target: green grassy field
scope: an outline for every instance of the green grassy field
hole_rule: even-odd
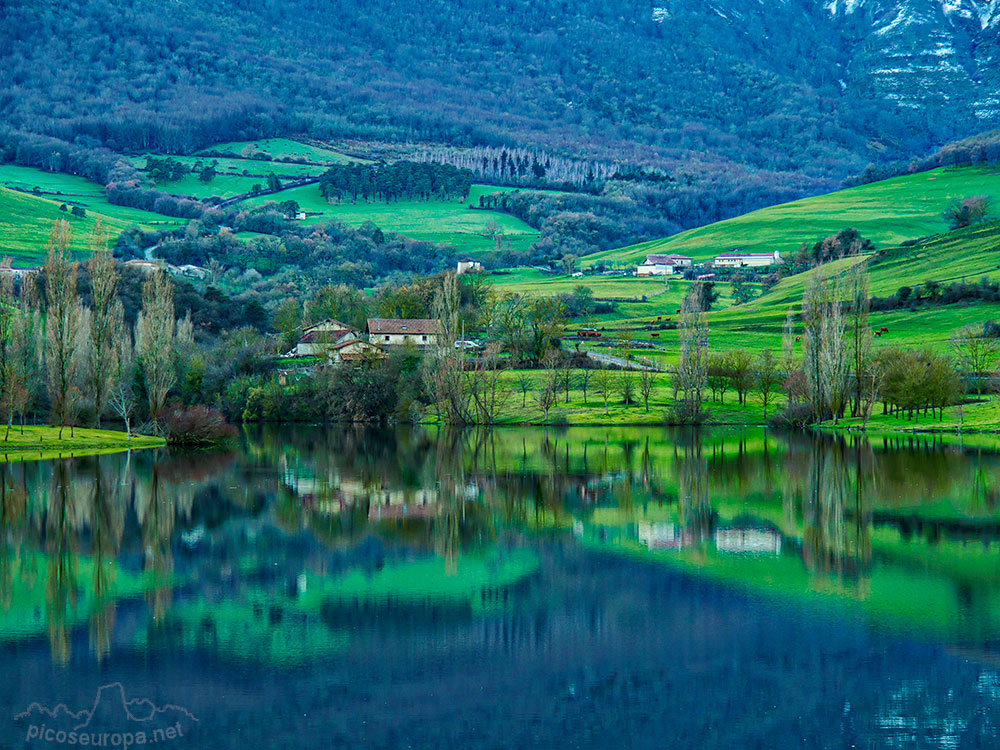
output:
[[[996,168],[945,168],[896,178],[754,211],[742,216],[678,234],[672,237],[590,255],[582,259],[585,266],[600,262],[639,261],[648,253],[680,253],[702,261],[736,247],[755,252],[780,250],[783,255],[793,254],[802,243],[813,243],[846,227],[854,227],[881,248],[898,244],[903,241],[947,231],[947,226],[941,215],[952,199],[981,194],[993,196],[995,204],[1000,201],[1000,171]]]
[[[76,253],[83,254],[87,252],[87,240],[99,218],[113,241],[120,232],[138,222],[126,220],[116,215],[105,215],[88,209],[85,218],[73,217],[70,212],[59,210],[60,202],[11,190],[0,188],[0,255],[11,256],[15,266],[34,266],[44,261],[52,221],[66,218],[72,230],[71,249]],[[133,209],[124,209],[126,215]]]
[[[157,189],[167,193],[202,199],[214,196],[228,198],[251,192],[253,185],[265,186],[268,174],[273,173],[284,182],[309,177],[318,177],[324,171],[324,167],[311,164],[303,164],[236,158],[219,158],[184,156],[169,156],[173,159],[193,168],[205,166],[216,160],[217,175],[208,183],[200,181],[195,171],[178,180],[156,182]],[[132,161],[139,169],[145,169],[147,156],[132,157]]]
[[[30,192],[32,196],[55,202],[57,206],[64,203],[70,208],[75,205],[83,207],[88,213],[93,212],[114,220],[122,228],[134,225],[150,227],[175,227],[184,224],[183,220],[139,209],[111,204],[106,198],[103,186],[78,176],[47,172],[34,168],[3,164],[0,168],[0,187]],[[9,239],[5,233],[0,241]]]
[[[125,433],[111,430],[83,428],[74,428],[72,436],[68,427],[63,429],[63,437],[59,438],[59,428],[54,426],[32,425],[25,426],[23,435],[19,427],[13,427],[5,441],[6,428],[0,429],[0,461],[7,462],[48,459],[60,457],[88,455],[164,446],[165,442],[162,438],[134,434],[129,441]]]
[[[385,231],[399,232],[414,239],[453,245],[459,252],[474,255],[495,249],[495,240],[485,235],[485,226],[493,219],[505,233],[502,242],[514,250],[524,250],[537,239],[538,232],[517,218],[498,212],[468,208],[470,204],[477,205],[480,194],[506,189],[484,185],[474,185],[466,201],[403,201],[388,203],[329,204],[321,195],[317,185],[307,185],[271,195],[254,197],[244,202],[249,205],[260,205],[272,201],[295,200],[309,216],[305,223],[313,223],[324,220],[338,219],[348,226],[357,227],[370,220]]]
[[[332,163],[358,161],[358,160],[329,148],[308,144],[300,141],[284,138],[272,138],[249,141],[230,142],[214,145],[202,152],[224,153],[239,157],[248,146],[256,150],[267,154],[274,158],[298,158],[313,162]]]

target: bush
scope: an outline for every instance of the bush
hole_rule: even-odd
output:
[[[215,409],[201,405],[190,407],[176,407],[167,411],[162,420],[162,427],[166,441],[170,445],[193,446],[202,446],[219,445],[234,439],[237,433],[235,428],[227,423],[222,413]]]
[[[707,420],[709,413],[705,408],[696,408],[695,405],[682,400],[676,402],[672,409],[665,411],[663,420],[664,424],[673,426],[678,425],[697,425],[702,424]]]
[[[776,426],[802,428],[814,423],[817,421],[817,416],[810,404],[799,403],[787,405],[784,409],[773,416],[769,421],[771,425]]]

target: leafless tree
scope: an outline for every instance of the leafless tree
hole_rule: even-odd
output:
[[[644,405],[645,411],[649,413],[649,400],[656,383],[658,373],[654,370],[648,368],[644,368],[639,371],[639,389]]]
[[[815,271],[809,274],[804,291],[801,314],[803,327],[802,346],[803,367],[811,405],[817,414],[821,413],[826,400],[823,388],[821,369],[822,330],[824,314],[829,307],[829,294],[827,281],[819,272]]]
[[[106,407],[109,388],[109,376],[116,368],[113,358],[115,354],[112,338],[116,305],[120,312],[121,304],[117,297],[119,276],[107,245],[107,236],[99,219],[89,241],[91,253],[88,265],[91,288],[91,312],[88,343],[86,353],[89,388],[94,408],[94,424],[98,425]]]
[[[757,357],[756,370],[756,383],[758,394],[764,410],[764,418],[767,418],[768,407],[773,399],[781,380],[781,376],[778,370],[778,362],[771,350],[766,349]]]
[[[499,344],[491,342],[477,358],[473,367],[463,370],[466,388],[479,424],[491,425],[495,423],[500,409],[507,400],[510,389],[504,376]]]
[[[143,302],[136,323],[135,344],[137,357],[142,369],[148,395],[149,414],[156,424],[169,392],[176,382],[176,373],[174,359],[174,346],[176,335],[176,322],[174,317],[173,288],[171,281],[161,269],[148,276],[143,285]]]
[[[687,420],[698,421],[701,416],[703,393],[706,386],[708,359],[708,328],[704,310],[703,296],[704,296],[703,284],[695,283],[690,288],[682,305],[680,333],[681,354],[678,369],[678,376],[684,410],[683,416]]]
[[[526,407],[526,398],[528,393],[531,392],[534,387],[534,380],[527,371],[520,371],[515,381],[518,389],[522,395],[522,408]]]
[[[70,229],[65,219],[53,223],[45,266],[45,281],[47,308],[45,331],[45,356],[48,387],[54,415],[60,426],[59,435],[61,440],[64,427],[71,424],[79,397],[78,381],[81,367],[81,334],[84,314],[77,292],[77,264],[69,259]]]
[[[542,377],[537,386],[536,399],[543,413],[545,421],[547,420],[551,409],[556,404],[558,397],[558,372],[556,368],[558,363],[558,356],[550,349],[543,357],[541,363],[543,368]]]
[[[862,382],[869,370],[872,350],[872,337],[870,323],[869,275],[864,264],[858,264],[852,268],[847,280],[847,322],[846,326],[853,363],[853,375],[851,379],[853,395],[852,416],[860,416],[862,407],[863,391],[865,386]]]
[[[594,372],[593,378],[594,384],[594,389],[603,400],[605,411],[605,416],[609,414],[608,403],[614,388],[614,373],[603,365]]]
[[[579,377],[579,382],[582,392],[584,405],[587,405],[587,394],[589,385],[594,371],[590,367],[585,367],[580,370]]]
[[[820,371],[825,405],[832,415],[834,424],[843,412],[846,403],[849,384],[850,359],[846,350],[844,317],[842,303],[838,300],[833,300],[823,317],[821,328]]]
[[[962,328],[956,332],[952,339],[952,344],[960,368],[974,380],[977,397],[982,395],[982,382],[994,369],[1000,349],[1000,340],[985,336],[981,329],[970,325]]]
[[[794,311],[790,306],[786,313],[786,317],[782,334],[782,356],[781,367],[784,371],[786,375],[795,369],[795,332]]]

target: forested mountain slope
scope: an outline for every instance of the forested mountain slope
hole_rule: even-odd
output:
[[[346,0],[333,4],[316,0],[108,0],[8,0],[0,10],[4,41],[0,49],[0,119],[17,127],[66,139],[91,138],[118,150],[186,151],[224,137],[242,138],[293,130],[315,135],[532,145],[598,157],[664,164],[690,160],[697,169],[732,170],[737,180],[759,170],[765,183],[777,184],[780,172],[806,175],[796,186],[805,191],[864,166],[871,158],[914,153],[997,122],[998,75],[993,61],[998,17],[993,0],[785,0],[763,3],[758,0],[656,0],[655,4],[638,0],[469,0],[458,5],[440,0]]]

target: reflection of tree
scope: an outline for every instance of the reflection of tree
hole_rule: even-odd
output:
[[[91,513],[90,523],[91,553],[93,569],[91,584],[93,597],[93,609],[90,615],[90,639],[92,652],[100,661],[110,650],[111,634],[114,621],[115,603],[109,596],[115,581],[117,570],[115,558],[120,547],[124,526],[125,512],[122,489],[128,480],[128,460],[122,464],[122,471],[117,480],[111,480],[106,474],[106,466],[99,461],[93,461],[94,473],[90,505]]]
[[[712,535],[715,519],[715,513],[712,508],[709,495],[707,465],[704,454],[701,433],[697,431],[682,433],[677,460],[678,492],[678,517],[685,540],[685,545],[700,543]]]
[[[72,611],[76,604],[78,591],[76,585],[77,556],[72,525],[77,516],[70,463],[68,459],[53,460],[53,469],[45,516],[45,538],[47,558],[46,613],[50,643],[53,658],[57,663],[66,664],[70,657],[70,641],[68,632]]]
[[[853,581],[862,595],[866,592],[871,558],[870,521],[865,512],[865,493],[872,491],[869,485],[871,450],[865,438],[855,438],[852,446],[840,438],[831,440],[816,439],[811,446],[808,476],[802,509],[805,528],[803,539],[803,557],[808,568],[814,572],[836,575],[840,580]]]

